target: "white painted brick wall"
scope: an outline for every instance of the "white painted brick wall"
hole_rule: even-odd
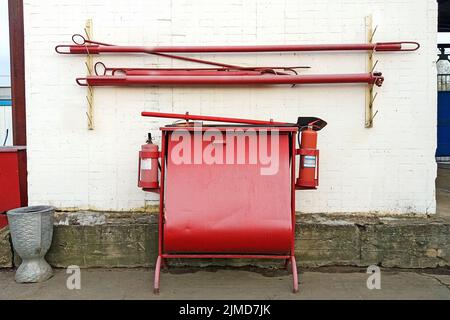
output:
[[[295,121],[298,115],[323,117],[330,124],[318,135],[321,154],[321,185],[317,191],[302,191],[297,194],[297,210],[304,212],[350,212],[435,213],[434,183],[436,172],[434,157],[436,145],[436,73],[435,69],[437,9],[436,0],[310,0],[152,1],[63,0],[41,1],[25,0],[26,79],[29,170],[29,198],[31,204],[46,203],[65,208],[86,208],[106,210],[128,210],[142,207],[147,199],[155,199],[136,188],[137,152],[149,129],[159,138],[158,127],[167,122],[140,117],[140,111],[192,112],[201,114]],[[421,43],[421,50],[412,54],[380,53],[377,69],[383,72],[386,80],[377,97],[375,108],[378,112],[373,129],[364,129],[364,85],[220,88],[99,88],[95,90],[95,131],[87,131],[85,88],[75,85],[74,78],[85,74],[84,56],[58,56],[53,49],[55,45],[69,41],[72,33],[82,33],[86,18],[93,18],[95,40],[120,44],[151,45],[346,43],[365,42],[364,16],[372,13],[378,28],[375,41],[415,40]],[[273,53],[269,54],[213,54],[206,56],[213,60],[246,65],[311,65],[310,73],[364,72],[366,58],[364,54],[327,53],[313,54]],[[112,66],[185,66],[189,64],[146,55],[132,56],[103,56],[95,57]]]

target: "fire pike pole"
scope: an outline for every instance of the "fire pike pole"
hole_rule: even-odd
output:
[[[76,44],[70,45],[59,45],[55,47],[56,52],[62,54],[90,54],[113,53],[145,53],[149,54],[160,53],[215,53],[238,52],[280,52],[323,51],[375,51],[379,52],[386,51],[415,51],[420,47],[419,43],[411,41],[383,42],[374,43],[352,44],[312,44],[290,45],[247,45],[225,46],[126,46],[116,45],[85,39],[82,35],[74,34],[71,39]]]
[[[77,83],[82,86],[150,86],[179,85],[183,86],[212,85],[256,85],[305,84],[320,84],[343,83],[359,83],[374,84],[378,86],[382,85],[384,78],[378,71],[373,73],[343,74],[296,75],[274,75],[220,76],[166,76],[128,76],[124,75],[116,76],[90,76],[76,79]]]

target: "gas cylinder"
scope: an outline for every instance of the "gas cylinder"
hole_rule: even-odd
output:
[[[148,135],[148,139],[146,144],[141,145],[141,150],[139,153],[139,168],[138,187],[145,189],[159,189],[158,170],[158,165],[159,151],[158,145],[152,143],[152,138],[150,132]]]
[[[296,181],[296,187],[299,189],[315,189],[318,185],[318,160],[319,152],[317,149],[317,131],[313,130],[312,126],[307,126],[309,127],[301,132],[301,139],[300,148],[297,152],[297,154],[300,154],[300,158],[299,175]]]

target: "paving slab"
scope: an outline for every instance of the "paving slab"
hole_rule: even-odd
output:
[[[384,299],[392,300],[401,299],[441,299],[450,300],[450,274],[436,274],[425,272],[381,270],[381,289],[367,289],[366,282],[369,276],[363,269],[344,272],[328,271],[301,271],[300,276],[300,292],[296,294],[291,293],[292,282],[291,277],[286,270],[259,271],[236,268],[200,268],[196,269],[176,268],[161,273],[161,295],[154,295],[152,290],[153,270],[140,268],[132,269],[116,269],[81,269],[81,290],[68,290],[66,283],[69,276],[64,269],[55,269],[55,276],[46,282],[34,284],[15,284],[13,269],[0,271],[0,299],[185,299],[189,300],[208,299],[230,300],[263,299],[271,300],[276,299]]]

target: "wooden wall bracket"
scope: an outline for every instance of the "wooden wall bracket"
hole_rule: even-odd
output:
[[[87,121],[88,130],[94,130],[94,91],[93,87],[87,85],[87,96],[86,94],[87,101],[87,112],[86,112],[88,123]],[[88,19],[84,29],[86,37],[90,41],[93,37],[93,26],[92,19]],[[87,75],[93,75],[93,56],[88,52],[85,63],[87,70]]]
[[[374,103],[377,93],[374,94],[374,84],[370,84],[366,87],[365,104],[365,128],[373,128],[373,120],[379,111],[373,112],[374,108]],[[367,43],[373,43],[373,40],[377,27],[373,28],[373,22],[372,15],[370,15],[365,17],[365,25],[367,37]],[[366,64],[366,71],[372,73],[378,62],[377,60],[374,64],[373,56],[374,50],[368,52]]]

